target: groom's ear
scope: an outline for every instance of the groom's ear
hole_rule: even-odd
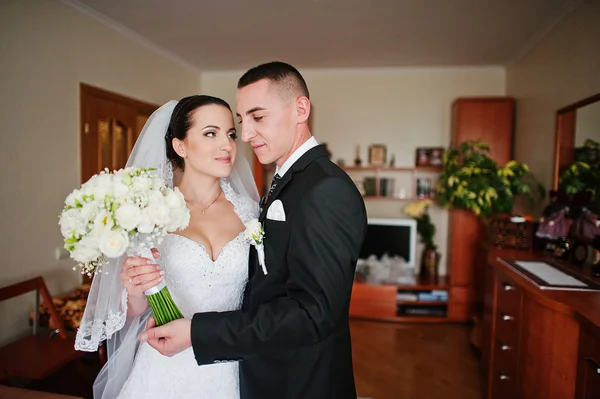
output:
[[[307,123],[310,115],[311,108],[311,104],[309,99],[305,96],[300,96],[296,101],[296,107],[297,123]]]

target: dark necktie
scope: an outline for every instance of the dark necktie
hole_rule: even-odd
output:
[[[278,181],[282,178],[277,174],[276,173],[273,177],[269,191],[266,198],[268,201],[268,199],[276,188]]]

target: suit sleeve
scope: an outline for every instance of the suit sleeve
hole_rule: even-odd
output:
[[[355,263],[366,229],[366,215],[362,199],[353,186],[343,179],[328,177],[316,185],[301,202],[299,213],[295,214],[291,228],[288,252],[289,277],[286,286],[287,295],[246,311],[196,313],[192,320],[191,332],[192,344],[198,364],[212,363],[218,360],[238,360],[246,357],[295,349],[316,344],[327,338],[341,319],[348,317],[348,308],[355,271]]]

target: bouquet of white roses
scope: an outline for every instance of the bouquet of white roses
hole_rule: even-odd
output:
[[[74,268],[80,267],[82,274],[92,275],[98,273],[120,273],[116,270],[104,271],[103,267],[109,258],[117,258],[129,251],[152,259],[150,249],[160,243],[166,234],[187,228],[190,218],[190,212],[180,191],[176,188],[169,189],[162,180],[154,174],[152,168],[135,168],[131,167],[112,172],[107,169],[91,178],[67,197],[59,222],[66,248],[70,253],[70,257],[79,263]],[[171,297],[164,281],[145,293],[158,326],[182,317]]]

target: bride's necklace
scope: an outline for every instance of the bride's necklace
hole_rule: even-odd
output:
[[[202,215],[204,215],[206,210],[217,201],[217,199],[221,196],[222,192],[222,190],[221,189],[217,197],[207,206],[203,209],[198,207],[193,203],[190,200],[189,202],[186,198],[186,202],[193,206],[195,208],[201,211]]]

